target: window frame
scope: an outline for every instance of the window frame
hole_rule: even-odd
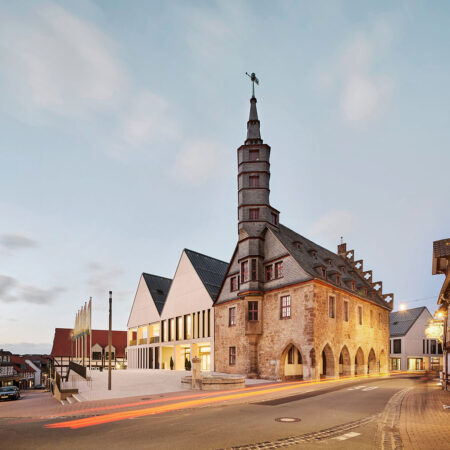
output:
[[[259,188],[260,186],[260,176],[258,175],[249,175],[249,180],[248,187],[253,188]]]
[[[249,152],[249,161],[258,161],[260,158],[260,150],[258,149],[250,149]]]
[[[273,278],[273,264],[270,264],[265,266],[265,281],[271,281]]]
[[[241,279],[243,283],[248,282],[249,280],[249,270],[248,265],[249,267],[249,262],[248,260],[241,262]]]
[[[234,276],[230,278],[230,292],[234,292],[238,290],[237,276]]]
[[[236,306],[233,306],[228,308],[229,314],[228,326],[230,327],[232,326],[236,326]]]
[[[402,352],[402,340],[400,339],[393,339],[393,344],[392,353],[395,354],[401,354]],[[398,347],[395,345],[398,344]]]
[[[236,346],[230,346],[229,349],[229,366],[235,366],[236,364]]]
[[[357,305],[358,315],[358,325],[363,325],[363,307],[361,305]]]
[[[259,302],[257,301],[249,301],[248,304],[248,321],[253,322],[257,322],[259,319]]]
[[[345,322],[349,322],[349,302],[348,300],[344,300],[343,303],[343,321]]]
[[[249,208],[249,220],[252,221],[258,221],[260,218],[260,213],[259,215],[260,209],[258,208]]]
[[[333,319],[337,318],[336,317],[336,297],[333,295],[329,295],[328,298],[328,318]]]
[[[272,212],[271,215],[272,220],[272,224],[276,226],[279,224],[278,221],[278,214]]]
[[[291,298],[290,294],[286,294],[288,295],[284,295],[280,296],[280,319],[290,319],[291,317]]]
[[[252,258],[251,261],[251,273],[250,275],[251,281],[257,281],[258,277],[257,276],[257,260],[254,258]]]
[[[283,261],[279,261],[275,263],[274,264],[274,279],[278,279],[283,277]]]

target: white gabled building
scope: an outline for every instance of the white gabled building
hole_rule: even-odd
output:
[[[442,366],[442,345],[436,340],[427,338],[425,331],[432,316],[426,307],[419,307],[401,311],[395,311],[390,314],[390,370],[399,371],[439,370]]]
[[[185,249],[182,253],[173,280],[142,273],[128,323],[128,368],[170,369],[172,360],[174,370],[185,370],[185,363],[195,356],[201,357],[201,370],[214,370],[214,317],[213,304],[221,285],[227,269],[227,263],[193,251]]]

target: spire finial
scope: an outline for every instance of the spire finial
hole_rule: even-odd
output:
[[[254,88],[255,82],[258,86],[259,84],[259,80],[254,73],[248,74],[246,71],[246,75],[251,79],[252,83],[252,98],[256,97],[255,96],[255,93]]]

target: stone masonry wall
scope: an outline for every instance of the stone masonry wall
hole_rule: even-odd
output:
[[[370,350],[374,349],[376,361],[379,362],[381,357],[381,369],[387,369],[387,364],[389,352],[389,311],[357,297],[315,282],[314,297],[315,310],[314,319],[314,345],[316,352],[319,367],[322,351],[327,344],[331,347],[335,364],[336,372],[339,364],[339,356],[344,345],[348,348],[350,355],[350,360],[353,374],[355,355],[360,346],[364,356],[364,363],[366,367]],[[329,295],[336,296],[336,311],[334,319],[329,317]],[[349,301],[349,322],[344,321],[344,300]],[[363,324],[359,326],[357,306],[363,306]],[[373,311],[373,322],[371,327],[370,320],[370,311]],[[381,314],[381,323],[380,318],[379,313]]]
[[[245,332],[245,302],[241,300],[236,300],[215,306],[215,370],[219,372],[238,374],[246,374],[249,372],[248,341]],[[232,366],[229,365],[229,347],[236,346],[236,365]],[[229,326],[229,307],[236,307],[236,325]]]

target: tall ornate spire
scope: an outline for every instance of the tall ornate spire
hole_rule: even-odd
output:
[[[249,119],[247,123],[247,138],[244,144],[258,144],[262,143],[260,132],[260,122],[258,118],[257,107],[256,108],[257,99],[253,96],[250,100],[250,110]]]

